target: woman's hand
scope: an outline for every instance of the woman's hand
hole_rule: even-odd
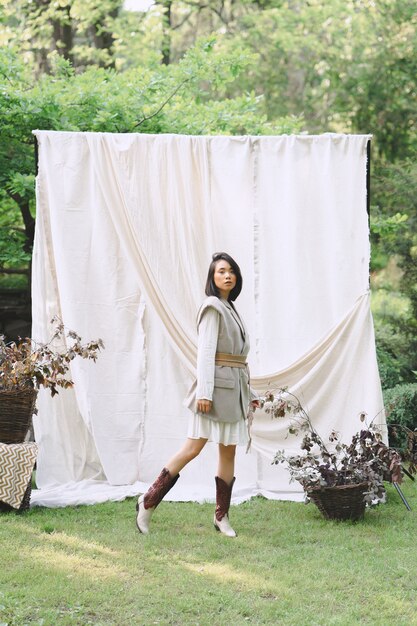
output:
[[[251,408],[254,413],[257,408],[260,408],[261,404],[259,400],[255,400],[251,401]]]
[[[209,400],[204,399],[201,399],[197,400],[197,412],[202,413],[209,413],[211,410],[212,406],[212,402]]]

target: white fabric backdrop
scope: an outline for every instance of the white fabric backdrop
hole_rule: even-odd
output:
[[[33,338],[45,341],[50,337],[50,320],[56,313],[85,339],[101,337],[107,346],[96,364],[73,361],[75,388],[51,399],[47,392],[40,393],[34,431],[40,448],[34,503],[55,506],[122,498],[145,489],[185,438],[188,414],[182,402],[194,374],[196,349],[195,316],[201,302],[208,264],[214,251],[225,250],[237,259],[243,271],[244,287],[237,304],[249,328],[252,347],[249,359],[254,387],[263,392],[268,386],[287,385],[298,394],[323,436],[335,427],[347,440],[359,427],[358,415],[362,410],[384,423],[383,409],[369,304],[369,245],[366,206],[366,146],[369,136],[198,137],[171,135],[111,134],[34,131],[39,143],[39,172],[37,180],[37,218],[33,265]],[[256,412],[251,454],[239,449],[236,472],[235,503],[256,494],[283,499],[302,499],[298,484],[289,484],[286,469],[270,465],[276,449],[296,446],[296,440],[285,439],[286,423]],[[170,499],[213,499],[217,449],[212,443],[185,470],[169,495]]]

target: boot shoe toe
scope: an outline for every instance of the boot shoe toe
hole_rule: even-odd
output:
[[[226,515],[219,521],[214,515],[214,525],[217,531],[219,531],[223,534],[228,537],[235,538],[237,535],[233,528],[231,526],[227,515]]]
[[[142,534],[149,534],[149,525],[152,514],[154,509],[153,508],[145,509],[143,502],[143,496],[140,496],[136,505],[136,509],[137,513],[136,518],[136,524],[138,531]]]

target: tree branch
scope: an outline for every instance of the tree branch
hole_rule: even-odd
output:
[[[0,266],[0,274],[14,274],[27,275],[29,270],[30,269],[19,269],[5,268]]]
[[[145,122],[159,114],[161,111],[171,99],[175,96],[182,86],[191,80],[191,78],[187,78],[180,83],[171,94],[161,105],[155,112],[148,116],[146,116],[141,120],[133,126],[133,128],[137,128],[138,127]]]
[[[181,21],[174,25],[171,25],[171,29],[174,30],[176,30],[183,26],[194,14],[194,13],[190,11]]]

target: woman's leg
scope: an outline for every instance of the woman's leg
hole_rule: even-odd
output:
[[[218,467],[217,476],[227,483],[227,485],[231,483],[234,477],[235,457],[236,449],[236,445],[227,445],[219,444],[219,450]]]
[[[181,449],[172,457],[165,466],[172,476],[176,476],[188,463],[199,455],[207,442],[207,439],[194,439],[188,438]]]
[[[145,494],[139,497],[136,507],[137,512],[136,523],[139,532],[146,534],[149,532],[149,525],[153,512],[163,498],[174,485],[179,477],[179,472],[183,467],[200,453],[208,439],[187,439],[181,450],[174,455],[162,470],[157,478]]]
[[[218,474],[215,479],[216,483],[216,508],[214,518],[214,524],[215,528],[224,534],[229,537],[236,537],[236,533],[230,525],[228,517],[232,490],[234,482],[234,470],[236,446],[232,445],[226,446],[219,443],[219,451]]]

